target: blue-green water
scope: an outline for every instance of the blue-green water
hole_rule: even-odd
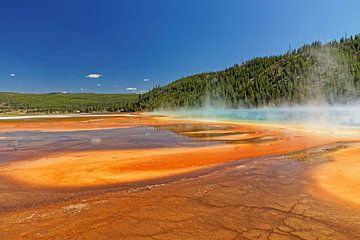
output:
[[[161,113],[179,116],[183,117],[214,120],[245,121],[275,123],[290,123],[318,127],[337,127],[356,128],[360,127],[360,107],[356,106],[335,106],[317,107],[313,106],[309,107],[301,106],[303,107],[291,107],[273,108],[251,109],[214,109],[184,110],[173,112],[158,112],[154,114],[161,114]]]

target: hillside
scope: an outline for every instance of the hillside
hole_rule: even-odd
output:
[[[46,94],[0,93],[0,113],[19,112],[34,113],[38,112],[45,113],[101,112],[130,111],[150,111],[156,109],[165,109],[169,110],[184,107],[194,108],[206,106],[233,107],[253,107],[286,105],[309,103],[346,103],[357,99],[360,95],[360,35],[326,43],[316,42],[299,48],[278,56],[258,57],[241,64],[237,64],[222,71],[197,74],[180,79],[164,86],[157,86],[147,93],[141,95],[133,94],[52,93]]]
[[[255,58],[242,64],[236,65],[222,71],[199,74],[182,78],[165,86],[158,86],[149,92],[142,95],[139,104],[140,109],[145,110],[162,109],[175,109],[181,107],[199,107],[207,105],[215,105],[231,107],[252,107],[287,104],[297,104],[313,102],[342,103],[356,99],[360,94],[360,35],[348,38],[344,38],[324,44],[317,42],[307,45],[279,56],[261,57]]]
[[[58,113],[91,112],[103,112],[128,111],[132,111],[136,102],[138,101],[138,94],[102,94],[80,93],[67,93],[31,94],[9,93],[0,93],[0,113],[19,112],[34,113],[38,112],[45,113]]]

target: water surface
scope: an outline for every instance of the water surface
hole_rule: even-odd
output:
[[[155,112],[152,114],[167,114],[191,118],[221,120],[254,122],[269,123],[280,123],[295,124],[323,128],[335,128],[339,127],[360,129],[360,107],[356,105],[352,106],[349,105],[345,106],[312,106],[269,108],[237,109],[208,109],[188,110],[184,110],[172,112]]]
[[[24,131],[4,132],[0,133],[0,162],[12,160],[28,158],[35,155],[55,152],[66,151],[94,150],[117,149],[144,149],[159,148],[182,147],[194,147],[220,143],[216,141],[209,141],[202,139],[189,137],[185,135],[179,134],[175,131],[168,130],[168,126],[159,127],[146,126],[142,127],[97,130],[55,132],[31,131]],[[190,125],[186,127],[190,131],[197,131],[210,128],[208,127],[197,127]]]

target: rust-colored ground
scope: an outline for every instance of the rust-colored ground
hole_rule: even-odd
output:
[[[139,142],[139,148],[123,149],[95,149],[47,152],[43,157],[39,149],[26,148],[21,156],[35,154],[14,160],[6,149],[0,168],[0,239],[356,239],[360,234],[360,210],[357,206],[360,196],[359,177],[357,159],[360,150],[356,147],[357,135],[342,135],[274,127],[263,125],[230,123],[202,122],[140,116],[133,117],[100,117],[84,119],[66,119],[60,121],[40,120],[9,122],[0,123],[0,131],[9,132],[18,130],[27,131],[72,131],[153,126],[160,131],[167,131],[193,141],[204,141],[204,146],[160,147],[144,149]]]

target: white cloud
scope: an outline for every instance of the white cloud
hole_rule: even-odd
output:
[[[11,73],[10,76],[11,77],[15,77],[16,76],[15,73]]]
[[[151,80],[148,78],[144,78],[144,82],[147,82]]]
[[[103,85],[100,83],[98,83],[97,86],[100,87]]]
[[[103,75],[99,73],[91,73],[85,76],[85,77],[94,79],[101,78]]]
[[[128,91],[136,91],[138,89],[133,87],[129,87],[125,89]]]
[[[86,91],[88,89],[84,88],[80,88],[81,91]]]

